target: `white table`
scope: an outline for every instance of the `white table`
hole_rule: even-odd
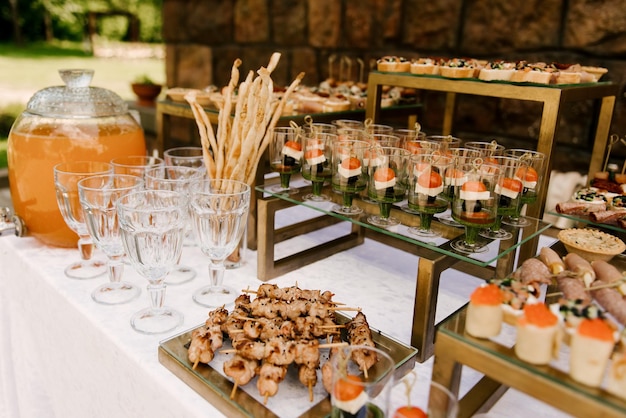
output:
[[[139,298],[126,305],[103,306],[91,301],[90,292],[107,278],[79,281],[66,278],[62,270],[77,254],[76,250],[47,247],[32,238],[2,237],[0,241],[0,417],[37,417],[217,417],[223,415],[157,361],[158,342],[200,324],[205,320],[209,309],[198,306],[191,299],[192,292],[208,281],[207,260],[196,247],[185,247],[182,262],[198,269],[198,277],[189,283],[168,288],[166,303],[184,312],[185,322],[178,330],[159,336],[147,336],[136,333],[129,325],[130,315],[148,304],[145,281],[128,265],[124,278],[144,288]],[[303,288],[331,290],[336,293],[335,299],[362,308],[372,326],[405,343],[410,342],[412,305],[414,295],[415,261],[413,256],[367,240],[364,245],[294,271],[272,281],[282,286],[298,285]],[[442,318],[463,304],[479,281],[457,274],[442,277],[442,285],[449,284],[441,293],[436,317]],[[243,268],[226,272],[226,280],[238,289],[255,288],[262,283],[256,277],[256,253],[248,251]],[[317,233],[279,244],[276,253],[282,255],[316,239]],[[430,378],[431,362],[416,365],[421,384],[427,384]],[[325,240],[333,231],[319,231]]]

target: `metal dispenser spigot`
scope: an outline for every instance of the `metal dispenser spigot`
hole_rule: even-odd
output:
[[[16,215],[12,215],[10,208],[6,207],[2,207],[0,210],[0,237],[9,235],[13,235],[21,237],[26,235],[26,227],[22,219]]]

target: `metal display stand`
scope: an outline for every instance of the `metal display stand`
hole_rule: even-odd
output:
[[[450,246],[450,241],[462,235],[465,230],[434,221],[432,227],[442,233],[445,242],[441,245],[420,241],[414,237],[374,226],[366,221],[368,214],[378,214],[378,205],[355,198],[353,203],[363,209],[364,213],[357,217],[347,217],[299,199],[310,191],[310,186],[301,188],[297,194],[291,195],[274,193],[258,185],[256,190],[265,196],[257,201],[258,217],[257,275],[260,280],[266,281],[341,251],[363,243],[364,238],[370,238],[418,256],[411,345],[419,350],[418,361],[422,362],[431,357],[434,351],[434,338],[436,329],[435,314],[441,273],[448,268],[453,268],[483,279],[505,276],[512,271],[517,250],[530,242],[548,228],[550,224],[534,219],[531,226],[514,231],[514,238],[494,243],[496,250],[493,254],[483,259],[466,256],[456,252]],[[352,223],[348,234],[295,253],[281,259],[275,259],[274,245],[295,236],[343,221]],[[294,206],[302,206],[316,211],[320,215],[282,228],[275,228],[276,212]],[[404,227],[419,226],[419,216],[403,211],[397,206],[392,209],[392,216],[398,218]],[[324,191],[336,203],[341,202],[341,196],[335,193],[327,186]]]
[[[465,333],[466,305],[442,322],[438,328],[432,376],[432,380],[450,389],[453,393],[458,394],[463,367],[469,367],[485,375],[460,400],[459,418],[471,417],[476,413],[486,411],[511,387],[553,406],[573,416],[582,417],[626,417],[626,401],[615,396],[600,388],[590,388],[571,379],[566,371],[561,370],[550,365],[536,366],[521,360],[516,356],[512,347],[490,339],[481,339],[472,337]],[[564,254],[566,249],[558,242],[552,246],[559,254]],[[624,268],[624,256],[613,259]]]

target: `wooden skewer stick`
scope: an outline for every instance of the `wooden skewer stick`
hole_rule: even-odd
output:
[[[354,311],[361,312],[362,308],[358,307],[330,307],[327,309],[332,310],[350,311]]]
[[[233,387],[232,392],[231,390],[230,398],[231,400],[234,399],[235,395],[236,392],[238,387],[238,383],[235,380]]]
[[[332,329],[341,328],[345,328],[345,324],[335,324],[331,325],[319,325],[318,327],[321,329]]]
[[[602,284],[590,287],[585,289],[587,291],[591,291],[606,288],[618,287],[626,282],[624,280],[620,280],[614,282]]]

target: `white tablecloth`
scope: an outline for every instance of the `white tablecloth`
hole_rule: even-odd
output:
[[[166,303],[184,312],[185,322],[179,329],[160,336],[144,336],[131,329],[129,319],[134,312],[148,305],[146,281],[127,265],[124,278],[143,288],[140,298],[124,305],[104,306],[91,301],[90,292],[107,278],[80,281],[64,277],[63,268],[78,256],[76,250],[47,247],[32,238],[2,237],[0,244],[0,416],[44,418],[49,417],[213,417],[223,415],[157,361],[158,342],[204,322],[209,309],[196,305],[191,298],[192,291],[208,282],[207,260],[196,247],[185,247],[182,262],[197,269],[198,277],[189,283],[168,287]],[[362,308],[372,326],[405,343],[410,342],[417,258],[367,239],[365,244],[304,267],[271,281],[282,286],[298,285],[303,288],[331,290],[336,294],[335,299]],[[437,314],[439,320],[462,305],[479,281],[456,272],[443,275]],[[261,283],[256,276],[256,252],[248,251],[243,268],[226,271],[226,280],[238,289],[255,288]],[[349,228],[341,225],[277,245],[277,257],[282,256]],[[431,361],[415,366],[422,384],[427,384],[430,378]],[[289,209],[280,219],[290,219]]]

